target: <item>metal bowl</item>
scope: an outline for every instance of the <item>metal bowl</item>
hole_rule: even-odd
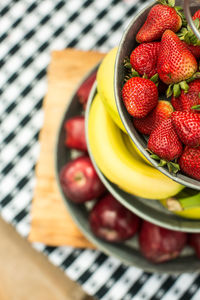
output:
[[[74,116],[82,114],[82,107],[78,101],[77,92],[78,88],[77,88],[65,110],[57,133],[57,141],[55,147],[55,169],[57,185],[58,185],[62,199],[73,219],[84,235],[100,250],[107,254],[115,257],[127,265],[135,266],[149,272],[153,272],[173,274],[179,274],[187,272],[196,272],[200,271],[200,262],[195,256],[193,251],[190,247],[186,247],[178,258],[162,264],[154,264],[146,260],[140,253],[137,240],[137,236],[124,243],[115,244],[106,242],[96,237],[91,231],[88,220],[89,212],[87,205],[81,204],[74,204],[64,195],[59,179],[59,174],[62,167],[71,160],[71,151],[64,146],[65,135],[64,124],[66,120]],[[123,199],[123,191],[121,194],[113,185],[113,192],[115,189],[115,194],[119,194]],[[143,209],[143,205],[139,199],[135,199],[135,203],[141,203],[137,206]],[[90,98],[92,102],[96,90],[94,88]],[[112,186],[108,181],[107,185],[105,177],[104,182],[107,187]],[[151,201],[147,200],[152,203],[157,201]],[[172,219],[170,215],[168,219]]]
[[[150,9],[157,2],[153,1],[148,5],[139,13],[135,16],[124,33],[120,42],[117,54],[115,66],[115,77],[114,82],[115,94],[115,98],[119,114],[121,119],[128,134],[131,138],[137,147],[141,152],[151,163],[155,167],[167,176],[179,183],[185,186],[198,190],[200,190],[200,182],[192,178],[181,173],[175,174],[170,173],[166,167],[162,167],[158,166],[159,162],[151,158],[149,153],[145,150],[147,147],[147,138],[143,135],[137,131],[133,124],[131,116],[128,113],[123,103],[122,98],[121,91],[124,84],[124,73],[123,62],[125,57],[129,57],[133,49],[138,45],[135,39],[136,34],[144,22]],[[199,7],[195,6],[190,8],[193,14]],[[177,5],[181,4],[182,1],[178,0],[176,2]]]

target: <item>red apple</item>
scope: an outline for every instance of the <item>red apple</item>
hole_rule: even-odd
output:
[[[77,95],[81,104],[82,104],[84,109],[85,109],[87,102],[89,94],[93,84],[96,79],[96,72],[94,72],[94,74],[93,72],[87,80],[86,78],[86,80],[80,87],[77,93]]]
[[[65,145],[69,148],[75,149],[83,151],[87,151],[87,147],[85,133],[85,118],[82,116],[77,116],[69,119],[65,122],[64,126],[66,133]]]
[[[194,248],[196,254],[199,259],[200,259],[200,233],[193,233],[195,234],[190,234],[189,237],[189,245]]]
[[[60,173],[60,182],[63,190],[68,199],[69,199],[73,202],[78,203],[82,203],[91,200],[100,196],[105,192],[105,188],[98,176],[95,170],[89,157],[87,156],[81,156],[71,161],[65,165],[62,169]]]
[[[157,226],[146,221],[144,221],[142,225],[141,230],[139,234],[139,243],[140,249],[143,255],[149,260],[156,263],[164,262],[176,258],[180,253],[187,241],[187,234],[183,232],[174,231]]]
[[[93,208],[90,213],[89,220],[91,228],[94,234],[98,237],[110,242],[120,242],[128,239],[134,236],[138,230],[139,224],[139,218],[119,203],[112,195],[108,194],[102,198],[97,202]]]

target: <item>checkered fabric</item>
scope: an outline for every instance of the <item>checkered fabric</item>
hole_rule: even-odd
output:
[[[0,202],[1,214],[4,219],[14,225],[17,230],[22,236],[26,237],[30,228],[30,208],[35,182],[34,168],[38,157],[39,151],[38,135],[43,123],[42,101],[46,90],[46,70],[50,57],[50,51],[62,49],[68,47],[74,47],[84,50],[94,49],[106,52],[118,44],[123,31],[136,11],[144,5],[145,0],[96,0],[92,1],[86,0],[55,0],[1,0],[0,7],[0,71],[0,117],[1,122],[0,131],[1,152],[0,159],[1,178],[0,183]],[[46,254],[52,263],[62,268],[68,276],[80,283],[86,292],[102,300],[137,299],[152,300],[161,299],[166,300],[187,299],[200,300],[200,276],[196,274],[183,274],[179,276],[172,276],[146,273],[136,267],[127,267],[114,258],[95,250],[81,250],[68,247],[50,247],[40,244],[33,244],[36,249]]]

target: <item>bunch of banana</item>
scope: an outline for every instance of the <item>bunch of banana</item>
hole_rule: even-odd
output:
[[[89,146],[89,150],[102,173],[112,182],[128,193],[145,198],[152,199],[164,199],[172,196],[178,193],[184,187],[169,178],[153,167],[144,162],[137,152],[134,149],[129,139],[115,123],[107,110],[101,97],[97,94],[91,106],[88,118],[88,127],[87,129]]]

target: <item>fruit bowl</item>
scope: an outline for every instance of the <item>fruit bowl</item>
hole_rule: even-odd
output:
[[[166,167],[160,167],[159,162],[151,158],[149,153],[146,151],[147,145],[147,137],[137,131],[133,124],[131,117],[128,113],[123,103],[121,94],[122,88],[124,84],[124,71],[123,62],[125,57],[129,57],[133,49],[138,45],[134,38],[136,34],[140,28],[143,24],[151,7],[155,4],[154,0],[152,3],[148,5],[139,13],[135,16],[124,33],[120,42],[117,54],[115,66],[115,78],[114,82],[115,94],[115,99],[120,117],[128,134],[139,150],[151,163],[154,167],[161,171],[161,172],[175,181],[185,186],[198,190],[200,190],[200,182],[194,179],[179,172],[175,174],[170,173]],[[198,9],[194,5],[191,9],[192,14]],[[177,0],[175,5],[179,5],[183,2]]]
[[[107,254],[115,257],[127,265],[135,266],[149,272],[153,272],[173,274],[180,274],[186,272],[194,272],[200,270],[200,262],[195,256],[193,251],[190,247],[186,247],[178,258],[175,259],[166,263],[158,264],[154,264],[146,260],[142,255],[139,250],[137,239],[137,237],[135,237],[126,242],[114,244],[106,242],[95,236],[91,231],[88,220],[90,205],[84,204],[76,204],[71,202],[64,194],[60,184],[59,175],[63,165],[70,161],[72,156],[76,154],[66,147],[64,143],[65,137],[64,123],[68,119],[74,116],[82,114],[82,107],[78,100],[77,93],[78,87],[65,110],[57,133],[57,141],[55,147],[55,168],[56,178],[62,199],[73,219],[82,232],[98,249]],[[118,195],[118,199],[123,200],[127,207],[134,211],[134,206],[135,204],[138,211],[150,211],[148,212],[154,211],[157,215],[160,215],[161,209],[161,205],[156,208],[155,204],[158,201],[152,201],[143,199],[139,199],[130,195],[128,196],[113,185],[101,174],[101,178],[108,189],[116,196]],[[175,217],[175,224],[179,230],[181,226],[181,218],[170,215],[169,219],[170,219]],[[200,222],[197,222],[189,220],[182,220],[185,222],[183,227],[193,223],[197,228],[200,227]],[[96,87],[94,86],[89,100],[87,112],[96,92]],[[162,208],[163,213],[166,211]],[[138,201],[133,201],[133,199]]]

